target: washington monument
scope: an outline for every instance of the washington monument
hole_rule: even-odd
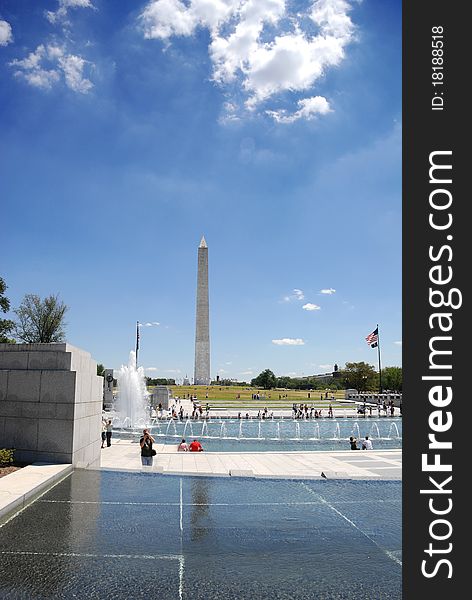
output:
[[[204,237],[202,237],[198,251],[198,264],[197,283],[196,306],[196,323],[195,352],[194,385],[209,385],[211,380],[210,377],[210,349],[209,326],[209,302],[208,279],[208,248]]]

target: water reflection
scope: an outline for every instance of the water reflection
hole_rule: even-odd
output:
[[[211,520],[209,512],[210,496],[209,481],[197,479],[191,482],[191,491],[192,503],[190,517],[191,532],[190,536],[192,541],[201,541],[207,536],[211,527]]]

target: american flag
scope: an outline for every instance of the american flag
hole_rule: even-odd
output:
[[[374,348],[378,346],[378,326],[376,329],[365,338],[367,342],[368,345],[372,348]]]

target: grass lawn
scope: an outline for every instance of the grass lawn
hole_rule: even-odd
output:
[[[279,389],[265,390],[248,387],[230,386],[191,386],[170,386],[174,397],[186,398],[188,395],[195,396],[204,404],[208,402],[212,408],[243,409],[257,409],[267,407],[272,410],[281,409],[291,409],[293,403],[306,403],[309,407],[313,405],[318,408],[327,408],[332,397],[344,399],[344,390],[328,391],[328,398],[325,398],[325,392],[321,390],[308,391],[304,390],[293,390]],[[333,408],[340,407],[346,408],[346,404],[339,403],[332,401]],[[252,399],[252,395],[259,392],[260,400]]]

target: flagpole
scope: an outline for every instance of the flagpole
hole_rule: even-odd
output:
[[[136,324],[136,348],[135,352],[136,358],[136,369],[138,365],[138,359],[139,341],[139,321],[137,321]]]
[[[377,339],[378,355],[379,375],[379,393],[382,393],[381,368],[381,363],[380,346],[380,342],[379,327],[377,323]]]

